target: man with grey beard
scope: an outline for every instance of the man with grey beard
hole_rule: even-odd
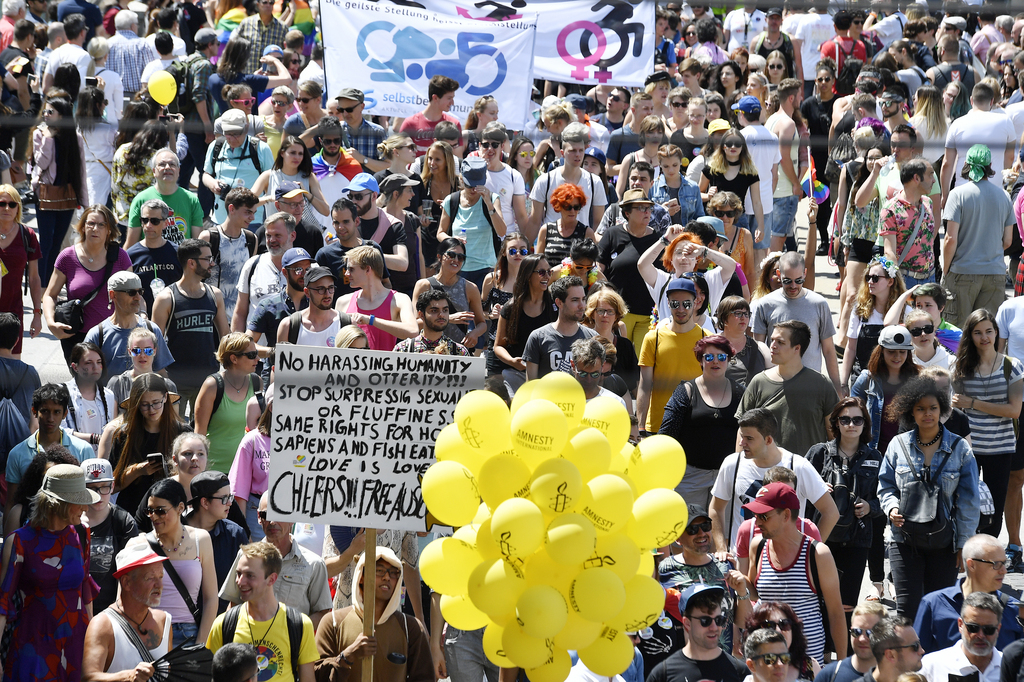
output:
[[[981,682],[999,682],[1002,653],[994,647],[999,635],[1003,606],[997,598],[989,593],[976,592],[967,596],[964,600],[958,624],[961,640],[949,647],[926,655],[922,660],[921,674],[928,680],[943,680],[973,676]]]

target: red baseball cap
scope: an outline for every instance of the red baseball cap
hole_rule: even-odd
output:
[[[774,510],[787,509],[799,511],[800,506],[799,499],[792,487],[782,482],[775,482],[761,488],[756,495],[755,499],[742,507],[756,514],[763,514]]]

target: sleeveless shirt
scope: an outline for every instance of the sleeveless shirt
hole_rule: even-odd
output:
[[[161,607],[170,614],[173,623],[194,624],[194,619],[178,590],[169,576],[169,573],[165,570],[162,581],[163,585]],[[199,595],[202,579],[202,568],[199,556],[198,538],[194,538],[196,553],[196,558],[189,560],[169,560],[171,564],[177,572],[194,603],[198,604]]]
[[[353,295],[350,299],[346,312],[350,314],[357,313],[378,317],[383,320],[392,320],[391,313],[391,306],[394,299],[394,292],[389,290],[384,302],[376,308],[371,310],[365,310],[358,306],[358,295]],[[359,325],[367,335],[369,348],[375,350],[392,351],[397,341],[395,336],[377,328],[367,325]]]
[[[335,340],[340,329],[340,318],[336,316],[331,325],[322,331],[318,332],[312,332],[306,329],[304,325],[300,325],[297,342],[297,345],[325,347],[335,347]]]
[[[114,650],[110,664],[103,672],[114,673],[133,670],[142,660],[141,655],[127,635],[110,614],[108,614],[114,638]],[[172,622],[171,616],[166,614],[163,631],[159,645],[155,648],[148,651],[154,660],[159,659],[170,650],[170,638]],[[108,608],[104,612],[112,610]]]
[[[217,307],[213,288],[203,283],[204,295],[198,298],[190,298],[181,291],[178,282],[170,285],[174,305],[172,317],[168,322],[165,340],[176,361],[166,369],[178,387],[198,389],[208,375],[219,370],[216,354],[220,339],[215,324]]]
[[[546,241],[544,254],[552,267],[556,267],[563,260],[569,257],[571,244],[576,239],[585,239],[588,226],[578,221],[572,234],[567,238],[561,236],[557,221],[546,224]]]
[[[756,577],[756,590],[761,600],[783,602],[789,604],[804,624],[804,632],[807,639],[807,654],[822,663],[825,640],[824,622],[819,601],[819,595],[815,592],[811,578],[808,556],[812,548],[811,539],[803,536],[795,561],[789,566],[777,569],[770,560],[770,540],[764,540],[769,544],[762,549]]]

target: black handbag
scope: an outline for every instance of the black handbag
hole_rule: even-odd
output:
[[[912,472],[914,479],[905,485],[900,492],[899,514],[904,517],[904,524],[900,529],[907,538],[907,544],[919,550],[938,550],[952,547],[954,539],[953,526],[941,503],[942,490],[938,482],[931,480],[931,467],[925,467],[925,476],[919,473],[910,456],[905,442],[899,439],[899,446]],[[939,475],[952,454],[951,449],[940,463],[937,474]]]
[[[84,331],[84,319],[85,307],[90,304],[105,286],[111,274],[112,267],[118,256],[119,248],[115,243],[108,247],[106,264],[103,276],[98,286],[84,299],[70,299],[56,305],[54,313],[54,322],[69,325],[72,333],[80,333]]]

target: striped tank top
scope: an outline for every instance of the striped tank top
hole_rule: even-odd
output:
[[[812,548],[811,539],[804,536],[795,561],[787,567],[777,568],[772,564],[770,557],[770,545],[761,551],[756,580],[756,589],[760,600],[788,603],[802,622],[804,634],[807,641],[807,653],[822,665],[825,641],[824,624],[817,594],[814,589],[811,577],[808,556]]]

